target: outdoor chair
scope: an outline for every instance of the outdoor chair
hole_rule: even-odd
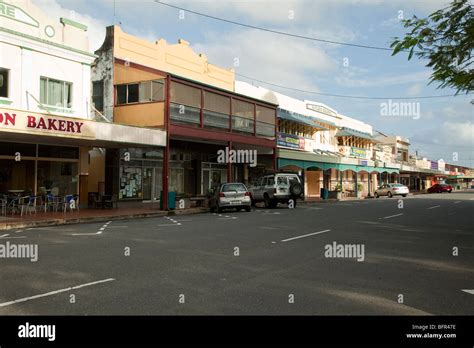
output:
[[[20,197],[14,196],[16,197],[11,197],[10,195],[7,200],[7,213],[10,212],[11,212],[12,215],[19,211],[19,207]]]
[[[56,212],[58,207],[58,202],[56,197],[51,194],[47,194],[46,197],[44,204],[44,210],[45,212],[49,211],[53,211]]]
[[[107,207],[114,208],[114,205],[118,210],[118,200],[116,195],[107,195],[105,196],[104,197],[104,206]]]
[[[30,205],[30,196],[24,196],[19,199],[19,204],[20,214],[22,217],[24,213],[27,213]]]
[[[61,203],[63,207],[63,212],[67,212],[68,208],[71,212],[74,210],[79,210],[79,196],[77,195],[66,195]]]
[[[8,203],[8,197],[5,195],[0,195],[0,209],[1,215],[6,216],[7,207]]]

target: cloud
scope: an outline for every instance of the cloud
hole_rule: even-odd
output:
[[[417,83],[408,88],[407,93],[408,96],[417,96],[421,95],[421,93],[423,89],[424,85],[420,83]]]
[[[197,43],[191,46],[197,51],[205,53],[211,63],[228,68],[234,68],[237,73],[273,83],[300,89],[320,90],[315,81],[319,75],[328,75],[336,68],[337,64],[325,51],[310,42],[283,37],[276,37],[270,33],[244,31],[228,33],[224,36],[214,33],[207,33],[205,42]],[[237,75],[237,79],[243,79]]]
[[[369,78],[354,78],[363,74],[367,77],[366,70],[352,67],[346,70],[342,70],[343,72],[335,78],[336,83],[341,86],[348,87],[367,87],[390,86],[399,85],[417,82],[424,82],[428,83],[429,81],[430,71],[421,71],[412,73],[384,75],[375,77],[371,76]]]

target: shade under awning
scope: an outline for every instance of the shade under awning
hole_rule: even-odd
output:
[[[342,136],[352,136],[361,138],[373,141],[374,142],[378,142],[371,134],[364,132],[359,131],[354,129],[344,127],[338,131],[335,136],[337,137]]]
[[[327,130],[327,129],[317,124],[309,117],[296,113],[292,113],[286,110],[282,109],[278,109],[277,111],[277,115],[279,119],[287,120],[290,121],[310,126],[319,130]]]

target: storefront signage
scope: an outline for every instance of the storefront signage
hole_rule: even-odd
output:
[[[277,145],[280,146],[296,149],[300,150],[304,150],[305,148],[305,139],[301,137],[295,136],[297,135],[292,135],[281,133],[277,133]]]
[[[23,133],[33,134],[42,133],[47,133],[47,135],[61,136],[86,137],[95,137],[95,132],[92,124],[88,124],[86,120],[33,113],[25,112],[17,110],[10,110],[0,109],[0,130],[13,131],[17,131]]]
[[[434,161],[430,161],[431,163],[430,169],[437,170],[438,168],[438,162]]]
[[[355,147],[351,147],[350,150],[350,156],[352,157],[363,158],[367,158],[367,153],[366,149],[359,148]]]
[[[32,26],[37,27],[39,26],[39,23],[24,11],[20,8],[6,3],[0,2],[0,16],[4,17],[24,23]]]

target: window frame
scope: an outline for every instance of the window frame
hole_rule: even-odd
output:
[[[5,68],[1,67],[0,68],[0,72],[5,72],[6,74],[6,84],[4,80],[6,92],[6,96],[4,96],[0,95],[0,98],[9,99],[10,91],[10,84],[9,86],[10,80],[10,69]]]
[[[57,78],[52,78],[45,76],[40,76],[40,103],[44,105],[44,106],[62,109],[68,110],[72,110],[73,108],[73,99],[74,101],[73,94],[74,94],[73,83],[68,81],[56,79]],[[70,87],[70,100],[65,107],[64,104],[60,105],[62,106],[54,105],[49,103],[49,81],[51,81],[58,82],[62,84],[63,102],[64,103],[65,99],[64,97],[66,94],[66,90],[65,88],[67,83]],[[42,79],[46,81],[46,86],[45,90],[46,96],[46,101],[45,103],[41,102],[41,83]]]
[[[119,84],[115,85],[115,106],[135,105],[138,104],[157,103],[166,101],[165,90],[165,83],[164,79],[155,79],[151,80],[138,81],[131,83],[127,83]],[[141,86],[149,82],[150,88],[150,94],[151,100],[147,100],[141,101],[140,98]],[[162,85],[163,94],[162,92],[162,98],[158,100],[153,100],[153,86],[155,82]],[[129,85],[138,85],[138,96],[137,101],[129,102]],[[118,88],[125,85],[126,89],[125,103],[118,103]]]

